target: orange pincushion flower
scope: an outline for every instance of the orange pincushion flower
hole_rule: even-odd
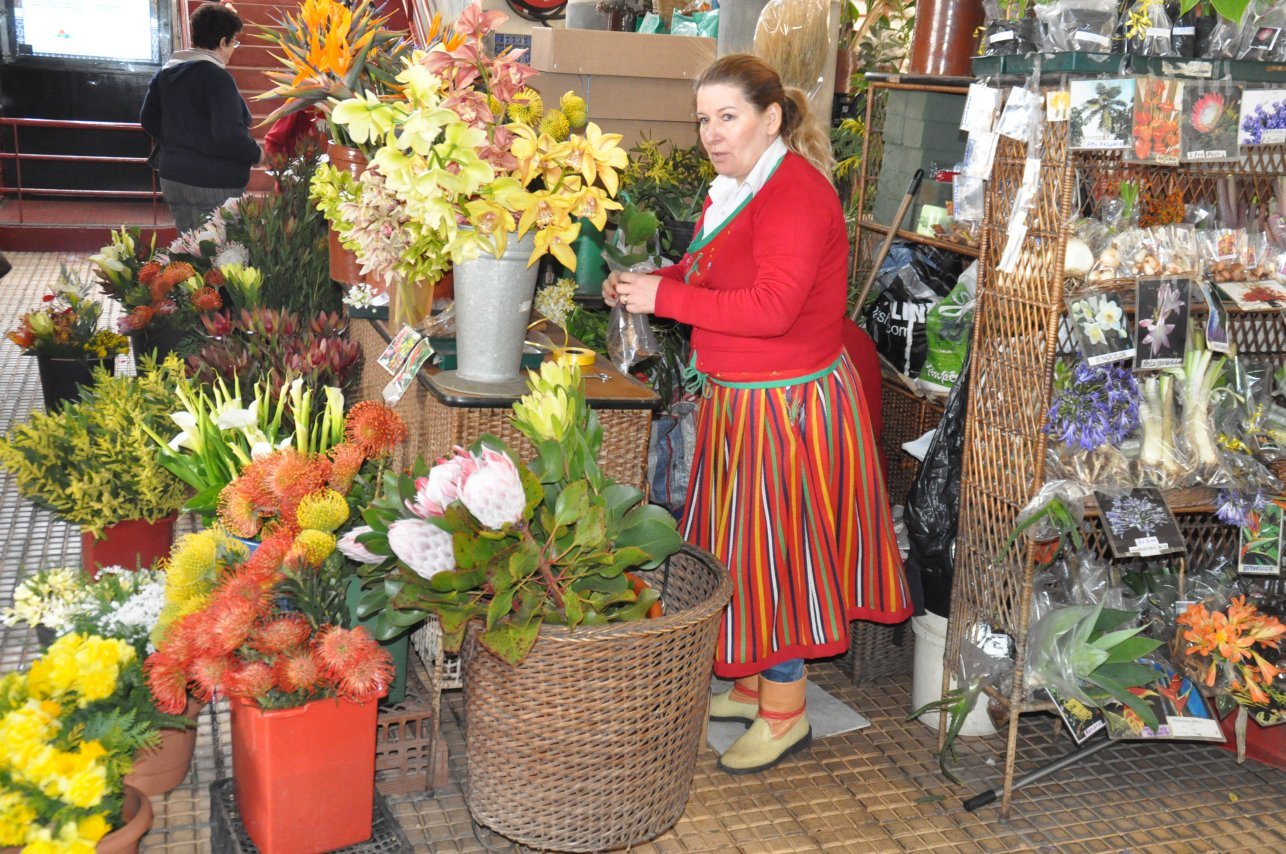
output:
[[[144,665],[149,688],[155,700],[158,709],[168,714],[181,714],[187,706],[187,676],[179,660],[160,652],[149,657]]]
[[[150,287],[154,294],[159,286],[163,295],[167,293],[180,283],[197,275],[196,271],[190,263],[180,261],[168,264],[158,276],[151,283]]]
[[[305,648],[290,652],[277,658],[274,667],[274,673],[278,684],[283,691],[290,693],[310,690],[316,687],[323,679],[321,668],[311,650]]]
[[[206,284],[212,288],[217,288],[221,286],[226,282],[226,278],[218,268],[212,268],[204,274],[203,279]]]
[[[229,654],[245,643],[261,613],[261,609],[254,604],[241,599],[220,596],[206,612],[209,620],[210,642],[211,651],[221,654]]]
[[[360,446],[351,442],[343,442],[330,448],[329,455],[332,465],[332,469],[329,484],[331,488],[343,494],[347,494],[350,489],[354,478],[366,460],[366,455]]]
[[[262,623],[252,634],[250,641],[252,648],[269,655],[285,653],[305,643],[311,634],[311,628],[303,617],[291,615],[277,618]]]
[[[318,637],[315,649],[323,671],[332,678],[338,680],[341,693],[354,699],[361,700],[383,695],[392,679],[391,656],[361,627],[349,630],[331,625]]]
[[[148,305],[140,305],[132,309],[128,315],[128,322],[129,328],[136,330],[145,328],[151,321],[155,313],[153,308]]]
[[[150,260],[140,269],[137,275],[137,280],[142,284],[149,287],[151,283],[163,269],[162,265],[157,260]]]
[[[382,403],[374,401],[361,401],[351,410],[345,420],[345,433],[348,440],[358,445],[368,457],[376,458],[390,455],[395,447],[407,437],[408,431],[405,422],[390,408]]]
[[[241,472],[231,483],[257,508],[271,508],[275,502],[274,496],[264,483],[266,474],[273,466],[271,455],[253,459],[243,468]]]
[[[233,696],[249,698],[262,696],[276,686],[273,669],[268,663],[261,661],[248,661],[230,669],[226,679],[228,693]]]
[[[228,668],[228,660],[222,655],[203,655],[194,660],[189,669],[189,674],[192,684],[192,692],[198,699],[209,701],[215,692],[221,688],[224,679]]]
[[[258,534],[262,526],[262,520],[253,497],[249,493],[252,488],[249,481],[243,483],[240,477],[220,492],[217,507],[217,512],[220,523],[234,536],[249,538]]]
[[[276,579],[261,572],[247,570],[240,568],[220,586],[215,604],[226,602],[243,602],[249,605],[257,614],[262,615],[268,612],[272,601],[272,586]]]
[[[222,307],[222,301],[218,291],[211,287],[202,287],[192,294],[191,299],[191,303],[194,309],[200,312],[205,312],[216,311]]]
[[[315,456],[287,447],[263,458],[262,485],[278,502],[289,501],[296,505],[307,494],[325,486],[329,470],[329,461],[320,455]],[[283,512],[279,515],[293,520],[293,515]]]

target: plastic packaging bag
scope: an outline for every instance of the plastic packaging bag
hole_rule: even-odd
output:
[[[1155,57],[1173,56],[1172,40],[1172,23],[1162,4],[1148,0],[1139,0],[1127,12],[1123,22],[1125,31],[1125,49],[1128,54]]]
[[[918,379],[919,384],[934,392],[946,392],[957,382],[967,354],[973,322],[978,261],[974,261],[966,270],[948,295],[929,310],[925,321],[927,354]]]
[[[1278,2],[1256,17],[1253,13],[1253,4],[1241,31],[1237,59],[1265,62],[1275,62],[1286,61],[1286,8]]]
[[[622,374],[628,374],[633,366],[652,356],[657,355],[661,349],[647,315],[630,313],[619,301],[611,310],[607,333],[608,357]],[[630,273],[650,273],[658,268],[652,261],[646,261],[629,267]]]
[[[821,90],[828,58],[828,46],[835,30],[830,20],[830,4],[824,0],[770,0],[760,14],[753,40],[753,52],[776,69],[785,85],[801,89],[811,98]]]
[[[1041,25],[1041,34],[1039,39],[1041,50],[1051,52],[1110,53],[1112,36],[1117,24],[1117,0],[1052,0],[1054,2],[1036,5],[1033,10]]]
[[[1233,22],[1216,15],[1214,24],[1207,34],[1198,33],[1196,52],[1199,58],[1210,59],[1233,59],[1239,51],[1242,26],[1241,22]]]
[[[983,39],[983,55],[989,56],[1000,55],[1021,55],[1035,50],[1035,20],[1026,17],[1015,19],[1006,18],[998,0],[983,0],[986,24]]]
[[[917,376],[926,358],[928,345],[925,323],[929,309],[952,290],[962,269],[961,255],[921,245],[895,242],[881,267],[875,285],[878,293],[867,311],[866,328],[877,348],[899,371],[912,378]]]

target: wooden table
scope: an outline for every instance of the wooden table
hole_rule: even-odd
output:
[[[440,369],[426,365],[394,409],[405,419],[411,433],[395,461],[401,466],[410,467],[418,455],[430,464],[449,453],[455,445],[468,446],[483,432],[499,437],[527,461],[535,455],[530,443],[508,422],[517,395],[463,392],[445,389],[434,381]],[[649,386],[621,373],[601,356],[593,367],[584,368],[587,401],[597,414],[605,435],[599,461],[606,475],[617,481],[647,491],[646,474],[652,411],[661,404],[660,398]],[[382,400],[382,391],[392,377],[376,361],[391,339],[387,320],[352,319],[349,333],[362,347],[364,355],[358,398]],[[607,381],[587,376],[596,373],[607,374]]]

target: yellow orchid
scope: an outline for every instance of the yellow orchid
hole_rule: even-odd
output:
[[[519,238],[523,237],[531,229],[541,230],[562,226],[571,220],[570,213],[570,200],[547,190],[540,190],[531,194],[531,200],[522,211],[517,230]]]
[[[619,146],[623,135],[616,133],[603,133],[596,123],[590,121],[586,128],[584,139],[591,155],[597,165],[597,177],[601,180],[609,195],[615,196],[618,188],[618,173],[628,166],[628,154]]]
[[[589,187],[582,190],[575,198],[571,207],[571,215],[591,221],[598,230],[602,231],[605,227],[609,210],[622,210],[622,205],[614,200],[610,199],[602,189],[595,187]]]
[[[348,99],[336,105],[332,110],[332,121],[344,125],[350,138],[359,145],[378,142],[388,138],[400,116],[397,108],[383,102],[373,93],[368,92],[362,97]]]
[[[535,247],[528,261],[528,268],[546,253],[551,254],[563,265],[574,270],[576,266],[576,259],[572,245],[579,236],[581,226],[579,222],[574,222],[565,218],[562,222],[553,224],[536,232],[535,237]]]
[[[502,255],[507,245],[507,235],[516,228],[514,214],[503,205],[495,201],[484,199],[477,199],[466,203],[465,208],[470,223],[476,232],[477,238],[491,244],[488,248],[497,257]]]

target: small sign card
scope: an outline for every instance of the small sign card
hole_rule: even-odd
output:
[[[1067,299],[1070,321],[1073,332],[1082,354],[1089,365],[1096,366],[1129,359],[1135,355],[1134,341],[1128,329],[1126,315],[1119,295],[1113,292],[1083,293]]]
[[[1098,491],[1094,493],[1112,553],[1118,558],[1133,557],[1146,557],[1186,551],[1185,541],[1175,519],[1158,488],[1135,488],[1125,493],[1109,494]]]
[[[1210,282],[1200,282],[1200,290],[1208,308],[1208,313],[1206,325],[1206,345],[1209,350],[1221,353],[1229,353],[1230,337],[1227,310]]]
[[[391,375],[396,375],[405,363],[422,336],[409,326],[404,325],[395,336],[377,359],[378,364],[382,367]]]
[[[382,397],[389,406],[395,405],[405,393],[426,361],[433,355],[434,351],[427,338],[420,338],[412,347],[411,351],[392,378],[382,391]]]
[[[1282,508],[1270,501],[1261,509],[1250,514],[1250,523],[1240,529],[1239,572],[1244,575],[1267,576],[1279,576],[1281,571],[1282,522],[1283,516]]]

